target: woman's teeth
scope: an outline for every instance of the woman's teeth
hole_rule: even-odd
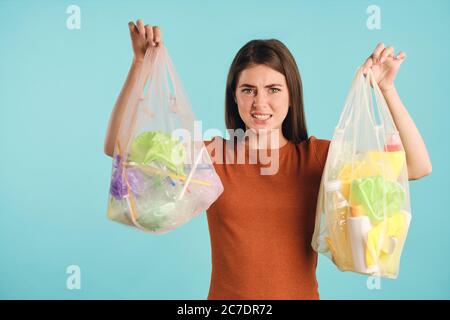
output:
[[[270,118],[271,117],[273,116],[269,114],[262,115],[258,114],[252,114],[252,117],[257,119],[260,120],[266,120]]]

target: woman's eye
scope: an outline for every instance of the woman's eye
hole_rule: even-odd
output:
[[[241,91],[244,93],[252,93],[253,91],[254,90],[250,88],[246,88]],[[276,88],[271,88],[268,90],[271,90],[271,93],[276,93],[281,91],[280,89]]]

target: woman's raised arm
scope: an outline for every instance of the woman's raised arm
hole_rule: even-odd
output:
[[[104,145],[104,153],[109,156],[113,156],[115,142],[122,119],[126,104],[129,99],[133,86],[142,70],[145,53],[148,48],[157,47],[162,42],[161,31],[158,26],[144,25],[143,21],[140,18],[135,25],[133,22],[128,22],[134,55],[127,77],[113,109],[110,117]]]

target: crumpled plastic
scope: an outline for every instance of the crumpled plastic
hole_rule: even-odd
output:
[[[390,217],[394,214],[399,212],[403,205],[405,200],[405,192],[400,184],[394,181],[390,181],[381,176],[374,176],[360,179],[354,179],[351,184],[351,191],[350,202],[354,205],[362,205],[366,214],[368,215],[372,223],[376,223],[382,221],[386,216]]]
[[[159,131],[148,131],[142,133],[135,138],[131,146],[131,150],[129,156],[129,161],[133,161],[138,163],[147,164],[154,162],[166,167],[174,172],[178,174],[184,174],[184,162],[186,157],[184,148],[181,142],[172,138],[170,134]]]
[[[139,195],[143,193],[143,177],[142,173],[138,170],[133,168],[124,171],[120,163],[120,157],[118,154],[115,158],[113,166],[114,166],[114,170],[112,175],[110,187],[110,194],[115,198],[119,200],[128,194],[127,180],[134,195]],[[125,172],[126,172],[127,177],[124,177]]]
[[[347,199],[349,196],[350,187],[352,179],[359,179],[374,176],[382,176],[388,180],[392,181],[396,181],[400,175],[406,162],[405,151],[389,152],[374,150],[369,150],[363,155],[361,160],[355,160],[345,163],[339,171],[338,176],[339,180],[341,180],[343,184],[343,194]]]
[[[395,275],[399,267],[402,245],[404,242],[411,218],[410,212],[401,211],[394,214],[388,218],[382,221],[368,232],[367,238],[366,257],[365,257],[368,268],[372,268],[376,266],[381,268],[380,273],[391,275]]]

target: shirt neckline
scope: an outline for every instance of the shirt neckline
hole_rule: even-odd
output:
[[[278,151],[278,152],[280,156],[283,154],[287,153],[293,145],[294,145],[292,141],[288,140],[286,144],[278,148],[256,149],[250,149],[246,144],[245,147],[245,154],[247,157],[250,153],[250,150],[254,153],[258,154],[262,152],[267,153],[265,154],[270,155],[273,153]],[[234,147],[235,153],[239,144],[243,142],[241,141],[235,141]]]

